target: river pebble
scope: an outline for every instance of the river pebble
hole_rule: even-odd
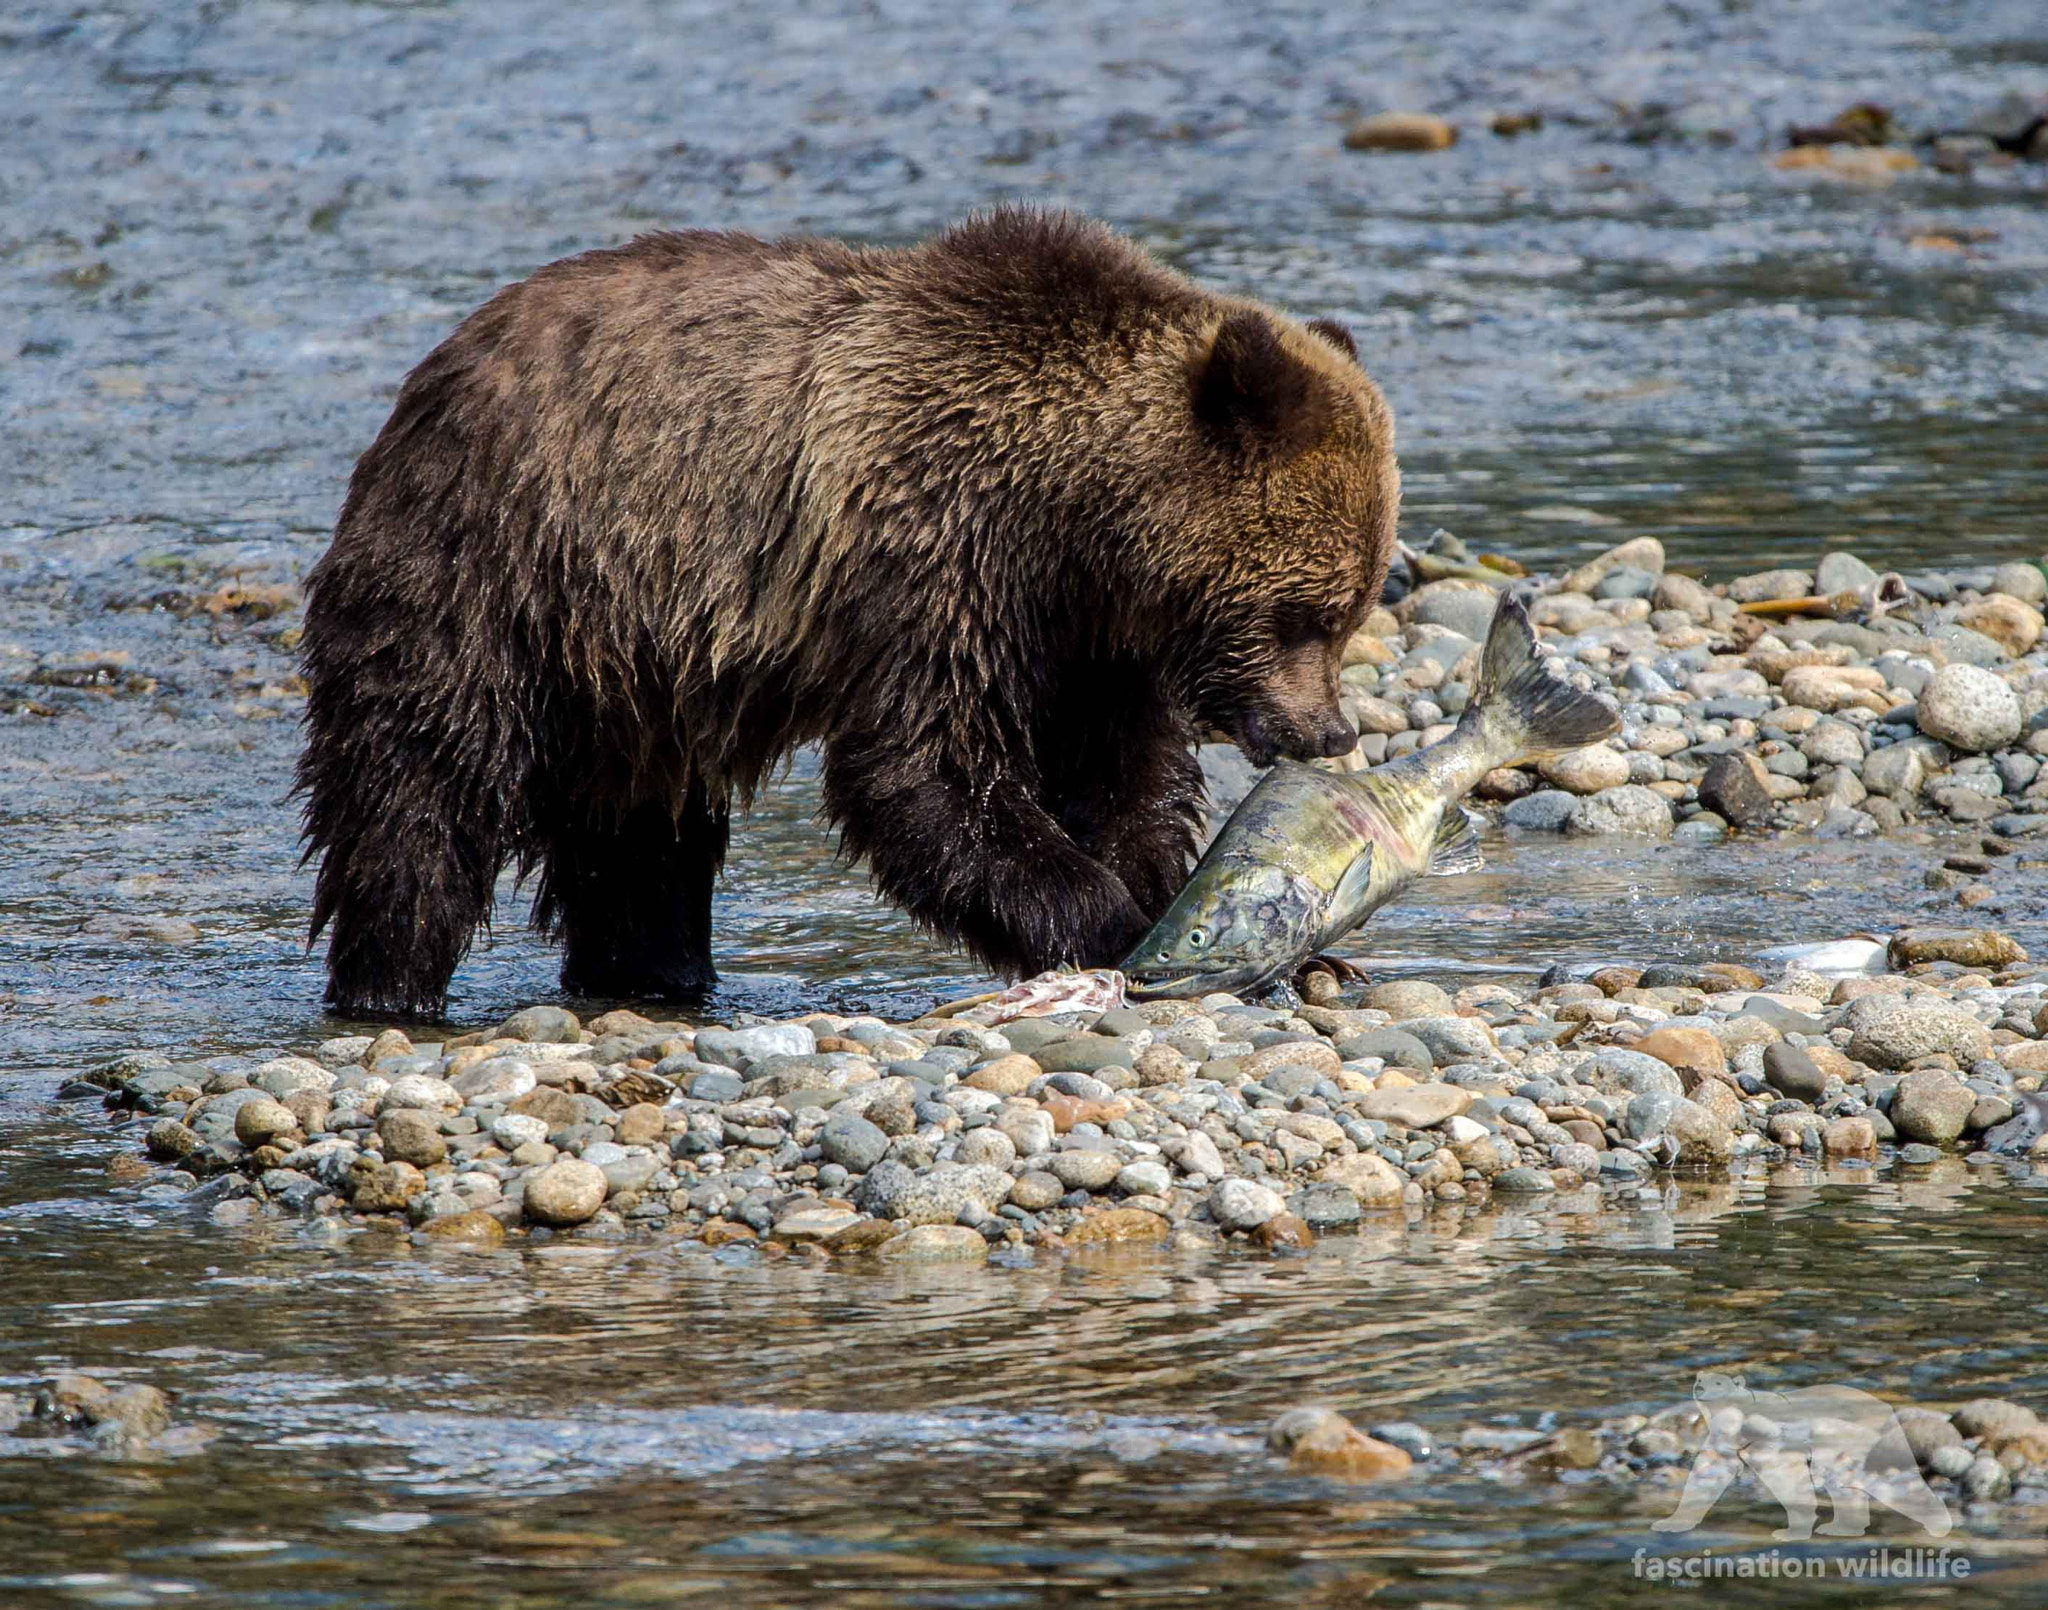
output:
[[[79,1074],[116,1106],[144,1112],[108,1189],[192,1191],[209,1209],[412,1227],[423,1246],[490,1244],[478,1214],[505,1235],[698,1236],[749,1257],[771,1242],[861,1256],[921,1225],[942,1231],[895,1255],[921,1260],[984,1250],[1233,1242],[1254,1256],[1301,1249],[1377,1214],[1625,1209],[1644,1182],[1670,1170],[1715,1178],[1765,1168],[1919,1169],[1973,1151],[2009,1170],[2048,1171],[2048,976],[2001,930],[1928,926],[1801,951],[1645,960],[1503,984],[1413,977],[1331,988],[1319,1005],[1217,995],[979,1027],[936,1015],[893,1024],[831,1012],[731,1028],[610,1013],[562,1040],[513,1041],[491,1028],[431,1046],[324,1041],[302,1055],[326,1074],[278,1101],[252,1083],[277,1053],[215,1059],[194,1075],[160,1057],[130,1054]],[[507,1021],[560,1035],[565,1019],[545,1013]]]
[[[1667,572],[1656,538],[1635,538],[1565,574],[1531,579],[1533,622],[1575,677],[1616,699],[1624,727],[1613,742],[1488,775],[1476,794],[1515,829],[1592,837],[1625,834],[1707,841],[1731,826],[1745,832],[1877,833],[1926,817],[2048,831],[2048,645],[2042,610],[2048,579],[2035,563],[1907,575],[1902,603],[1855,553],[1829,548],[1812,569],[1796,566],[1706,584]],[[1445,713],[1432,695],[1474,658],[1491,589],[1476,581],[1434,582],[1373,613],[1347,656],[1341,686],[1370,754],[1406,752]],[[1467,644],[1448,665],[1430,653],[1438,643]]]

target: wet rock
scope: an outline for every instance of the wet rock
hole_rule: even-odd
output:
[[[741,1029],[705,1029],[698,1031],[694,1044],[695,1055],[702,1061],[746,1071],[754,1064],[775,1056],[809,1056],[817,1053],[816,1038],[811,1029],[801,1024],[770,1024]]]
[[[1699,1080],[1723,1076],[1726,1070],[1726,1057],[1719,1042],[1710,1031],[1694,1028],[1667,1028],[1654,1031],[1635,1042],[1633,1049],[1639,1054],[1653,1057],[1675,1069],[1688,1092]]]
[[[539,1224],[552,1227],[570,1227],[593,1219],[606,1201],[609,1185],[602,1168],[578,1158],[561,1157],[527,1177],[523,1199],[524,1215]]]
[[[826,1160],[840,1164],[850,1172],[864,1174],[881,1162],[888,1150],[890,1137],[880,1126],[859,1114],[840,1107],[831,1113],[820,1136],[819,1142]]]
[[[449,1078],[448,1083],[463,1102],[484,1105],[508,1105],[536,1088],[537,1076],[531,1064],[514,1057],[493,1057],[477,1063],[464,1071]]]
[[[386,1159],[424,1169],[445,1161],[447,1146],[435,1115],[416,1109],[403,1109],[382,1114],[377,1121],[377,1131]]]
[[[1470,1110],[1474,1098],[1469,1090],[1442,1084],[1429,1084],[1403,1088],[1381,1089],[1365,1094],[1355,1107],[1362,1118],[1381,1120],[1408,1129],[1427,1129]]]
[[[1171,1231],[1171,1223],[1162,1215],[1142,1209],[1125,1207],[1090,1212],[1066,1234],[1065,1240],[1070,1247],[1109,1245],[1117,1243],[1154,1243],[1164,1241]]]
[[[1420,979],[1395,979],[1374,985],[1365,992],[1361,1002],[1365,1007],[1386,1012],[1398,1021],[1420,1017],[1453,1015],[1454,1009],[1451,996],[1439,986]]]
[[[1959,1138],[1977,1097],[1952,1074],[1940,1069],[1923,1069],[1906,1073],[1895,1092],[1889,1116],[1899,1135],[1905,1140],[1944,1146]]]
[[[989,1244],[977,1230],[955,1223],[917,1223],[876,1247],[875,1255],[886,1263],[909,1263],[986,1262]]]
[[[967,1087],[1003,1096],[1015,1096],[1023,1094],[1027,1087],[1043,1075],[1044,1069],[1032,1057],[1009,1053],[967,1074],[962,1081]]]
[[[1751,753],[1719,755],[1710,762],[1698,786],[1700,804],[1740,829],[1752,830],[1769,825],[1777,804],[1768,786],[1768,776],[1762,763]]]
[[[1370,1030],[1348,1038],[1339,1045],[1340,1054],[1347,1060],[1379,1057],[1388,1066],[1426,1073],[1435,1068],[1433,1053],[1420,1039],[1402,1030],[1382,1028]]]
[[[1572,795],[1585,796],[1626,785],[1631,780],[1628,758],[1604,743],[1549,757],[1539,762],[1537,771],[1544,780]]]
[[[1493,1036],[1485,1024],[1477,1019],[1457,1016],[1412,1019],[1402,1025],[1402,1030],[1425,1046],[1436,1065],[1443,1066],[1462,1060],[1484,1060],[1492,1055],[1494,1048]]]
[[[785,1214],[774,1222],[770,1235],[777,1240],[791,1242],[814,1241],[824,1242],[840,1235],[863,1220],[863,1215],[848,1209],[822,1206],[809,1206]]]
[[[917,1223],[952,1224],[960,1218],[962,1209],[972,1203],[985,1213],[995,1211],[1015,1194],[1016,1184],[1007,1173],[993,1167],[940,1164],[921,1174],[902,1163],[890,1159],[871,1168],[855,1196],[855,1205],[873,1217]],[[1051,1175],[1062,1196],[1067,1188]]]
[[[1669,802],[1645,785],[1627,784],[1578,801],[1566,822],[1565,831],[1569,836],[1584,837],[1623,835],[1669,838],[1675,823]]]
[[[1288,1457],[1290,1463],[1303,1470],[1364,1480],[1387,1479],[1405,1474],[1412,1466],[1412,1459],[1403,1449],[1364,1435],[1333,1409],[1306,1407],[1285,1411],[1268,1427],[1268,1446]]]
[[[1442,150],[1455,144],[1457,137],[1456,127],[1444,119],[1428,114],[1409,112],[1381,112],[1358,120],[1345,133],[1343,143],[1348,149],[1381,152],[1421,153]]]
[[[1989,1032],[1975,1018],[1954,1007],[1890,1001],[1878,996],[1867,1000],[1871,1008],[1858,1023],[1855,1014],[1867,1003],[1859,1001],[1852,1010],[1853,1035],[1846,1049],[1849,1058],[1878,1069],[1904,1069],[1921,1058],[1938,1054],[1948,1054],[1964,1067],[1990,1053]]]
[[[1894,969],[1903,969],[1917,962],[1943,961],[1976,968],[2002,968],[2028,959],[2028,953],[2008,935],[1990,929],[1907,928],[1893,935],[1888,948],[1889,960]]]
[[[1513,801],[1507,805],[1502,814],[1502,819],[1506,826],[1541,832],[1564,832],[1580,802],[1572,794],[1559,790],[1543,790]]]
[[[577,1043],[580,1039],[581,1024],[573,1013],[557,1006],[533,1006],[513,1014],[491,1034],[490,1038],[535,1043]]]
[[[1949,664],[1937,670],[1916,703],[1919,730],[1955,749],[1973,753],[1988,752],[2013,743],[2020,735],[2023,720],[2019,700],[2011,686],[1993,672],[1965,664]]]
[[[154,1385],[136,1383],[112,1392],[95,1407],[90,1422],[102,1435],[100,1440],[133,1445],[144,1443],[168,1430],[172,1420],[170,1398]]]
[[[1765,1047],[1763,1057],[1764,1077],[1775,1090],[1788,1097],[1811,1104],[1819,1102],[1826,1092],[1827,1075],[1806,1051],[1785,1041],[1777,1041]]]
[[[1265,1220],[1250,1233],[1257,1244],[1269,1251],[1286,1250],[1306,1250],[1313,1246],[1315,1238],[1308,1225],[1300,1218],[1283,1211]]]
[[[1285,1209],[1284,1199],[1271,1188],[1246,1179],[1227,1179],[1212,1187],[1208,1200],[1211,1218],[1225,1230],[1251,1231]]]
[[[1314,1177],[1319,1184],[1337,1186],[1349,1191],[1359,1207],[1375,1207],[1399,1203],[1408,1182],[1407,1176],[1374,1152],[1362,1152],[1325,1165]]]
[[[1068,1190],[1105,1191],[1114,1183],[1122,1167],[1122,1160],[1115,1151],[1073,1150],[1053,1154],[1046,1167]]]
[[[1823,1132],[1823,1150],[1831,1157],[1875,1158],[1878,1138],[1870,1118],[1859,1115],[1838,1117],[1828,1123]]]
[[[505,1225],[491,1213],[476,1209],[471,1209],[431,1219],[422,1228],[422,1233],[437,1244],[495,1247],[503,1244],[506,1234]]]
[[[237,1108],[234,1118],[234,1134],[239,1143],[251,1148],[277,1143],[295,1144],[300,1137],[300,1124],[295,1114],[279,1101],[258,1098]]]
[[[412,1200],[426,1190],[426,1182],[419,1169],[405,1162],[389,1162],[376,1166],[360,1166],[351,1173],[350,1202],[355,1211],[366,1214],[404,1213]]]

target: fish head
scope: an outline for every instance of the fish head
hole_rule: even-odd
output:
[[[1254,989],[1270,982],[1302,955],[1313,941],[1322,914],[1314,887],[1301,877],[1281,866],[1249,864],[1220,870],[1216,876],[1197,875],[1121,966],[1128,978],[1127,993],[1134,998],[1191,998],[1212,992]]]

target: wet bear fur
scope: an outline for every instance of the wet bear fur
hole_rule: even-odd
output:
[[[533,922],[563,945],[566,990],[607,997],[689,997],[712,985],[711,901],[733,811],[797,745],[822,746],[824,810],[883,895],[1004,973],[1115,962],[1173,898],[1194,850],[1202,788],[1192,745],[1220,731],[1258,762],[1344,753],[1355,740],[1336,703],[1341,648],[1377,595],[1392,545],[1399,493],[1390,414],[1342,328],[1205,291],[1100,225],[1069,215],[1003,209],[905,250],[705,232],[660,233],[551,264],[495,296],[418,365],[353,474],[331,546],[310,574],[302,656],[311,694],[298,785],[318,874],[310,932],[330,930],[328,1003],[346,1014],[437,1015],[506,864],[539,875]]]

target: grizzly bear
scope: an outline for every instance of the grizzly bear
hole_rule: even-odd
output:
[[[320,856],[310,938],[331,926],[328,1003],[347,1014],[436,1015],[506,863],[539,876],[532,921],[564,945],[563,988],[610,998],[693,996],[713,983],[710,908],[732,811],[798,745],[822,746],[823,809],[883,895],[1004,972],[1114,963],[1172,900],[1189,867],[1202,801],[1194,744],[1220,731],[1256,762],[1344,754],[1356,740],[1337,703],[1341,648],[1378,595],[1399,504],[1391,414],[1343,328],[1205,291],[1101,225],[1068,215],[1005,208],[903,250],[697,231],[656,234],[554,263],[496,295],[414,368],[351,479],[332,544],[310,574],[303,642],[308,738],[298,771],[309,857]]]

